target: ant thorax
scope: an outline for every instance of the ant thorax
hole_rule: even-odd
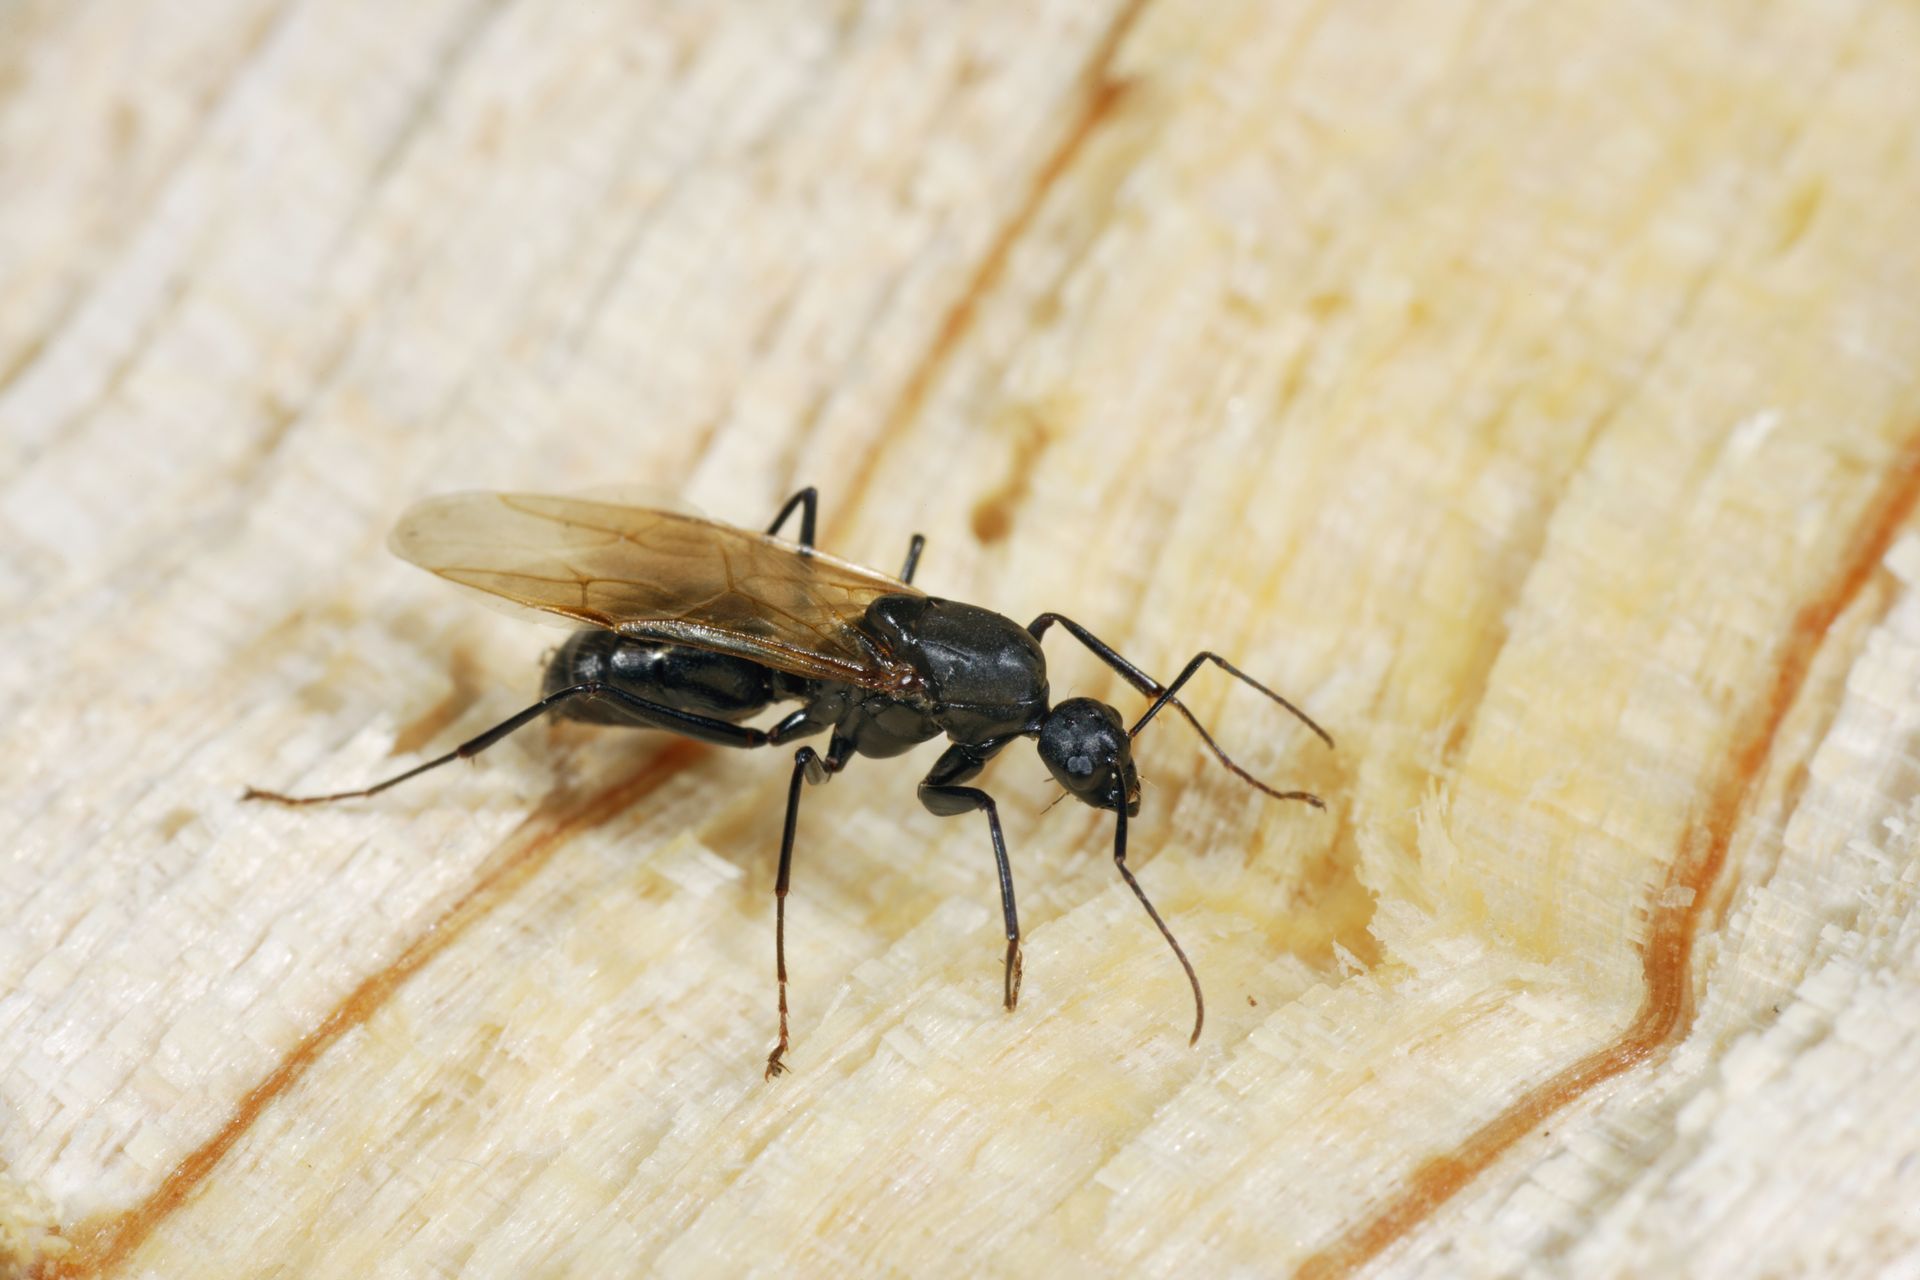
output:
[[[1048,689],[1045,659],[1039,644],[1029,631],[1005,616],[977,606],[933,597],[898,595],[876,599],[866,610],[861,627],[895,660],[911,665],[921,676],[924,702],[933,721],[956,742],[978,743],[1036,731],[1048,709]]]

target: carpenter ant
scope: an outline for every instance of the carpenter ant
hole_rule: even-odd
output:
[[[1235,765],[1175,694],[1208,661],[1272,698],[1332,747],[1332,738],[1301,710],[1215,653],[1199,652],[1164,687],[1073,620],[1049,611],[1026,627],[980,607],[925,595],[910,585],[925,539],[915,534],[897,580],[815,550],[817,491],[807,487],[786,502],[764,535],[687,514],[580,497],[468,492],[427,499],[406,512],[390,540],[396,554],[453,582],[584,624],[550,660],[540,701],[443,755],[365,789],[300,798],[249,788],[244,797],[297,805],[369,796],[457,759],[473,756],[549,711],[592,724],[658,729],[726,747],[769,747],[830,730],[824,755],[803,744],[794,755],[775,888],[779,1035],[765,1065],[768,1079],[782,1073],[789,1044],[784,922],[801,792],[841,771],[855,755],[888,758],[944,733],[951,743],[918,786],[919,799],[936,816],[984,812],[996,862],[1005,923],[1004,1004],[1014,1010],[1021,983],[1020,935],[1010,868],[995,801],[969,782],[1014,738],[1032,737],[1042,761],[1068,794],[1115,815],[1114,861],[1186,972],[1197,1005],[1191,1044],[1204,1024],[1204,1001],[1194,968],[1126,864],[1128,820],[1139,812],[1140,784],[1130,752],[1132,739],[1168,704],[1184,716],[1227,769],[1269,796],[1324,807],[1310,792],[1274,790]],[[1082,696],[1051,704],[1040,637],[1056,623],[1153,702],[1129,729],[1114,707]],[[739,723],[781,701],[802,704],[766,730]],[[796,510],[801,514],[798,545],[775,537]]]

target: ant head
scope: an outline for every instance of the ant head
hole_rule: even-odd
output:
[[[1058,783],[1077,798],[1094,808],[1138,814],[1141,786],[1130,754],[1131,741],[1119,713],[1112,707],[1089,698],[1074,698],[1059,703],[1047,715],[1040,728],[1036,750]]]

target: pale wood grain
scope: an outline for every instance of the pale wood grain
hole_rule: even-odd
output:
[[[1020,4],[222,4],[167,11],[107,0],[0,12],[0,783],[8,816],[0,961],[0,1253],[15,1270],[127,1275],[1278,1273],[1876,1274],[1920,1269],[1920,961],[1916,960],[1920,359],[1920,13],[1910,5]],[[1184,980],[1108,863],[1108,824],[1063,805],[1024,746],[985,775],[1006,813],[1029,943],[1022,1008],[999,1010],[997,907],[982,824],[931,818],[912,799],[925,759],[863,763],[806,800],[792,911],[796,1075],[770,1086],[772,876],[786,761],[572,728],[530,730],[463,768],[362,803],[294,812],[238,805],[242,786],[353,787],[524,706],[553,635],[486,613],[381,550],[391,520],[423,494],[465,488],[567,491],[632,480],[755,526],[799,483],[821,485],[827,547],[889,570],[915,528],[931,536],[920,585],[1022,617],[1060,608],[1161,673],[1204,644],[1298,698],[1340,738],[1335,754],[1216,676],[1192,703],[1255,772],[1327,795],[1328,814],[1261,802],[1170,721],[1145,739],[1136,863],[1208,985],[1207,1037],[1188,1050]],[[1055,691],[1123,698],[1115,680],[1050,636]]]

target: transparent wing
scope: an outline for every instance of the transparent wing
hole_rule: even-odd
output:
[[[459,493],[426,499],[405,512],[389,540],[394,553],[453,582],[502,600],[629,635],[671,641],[738,655],[793,674],[883,689],[899,688],[911,674],[876,649],[853,625],[879,596],[920,593],[893,578],[787,542],[685,513],[579,497],[497,493]]]

